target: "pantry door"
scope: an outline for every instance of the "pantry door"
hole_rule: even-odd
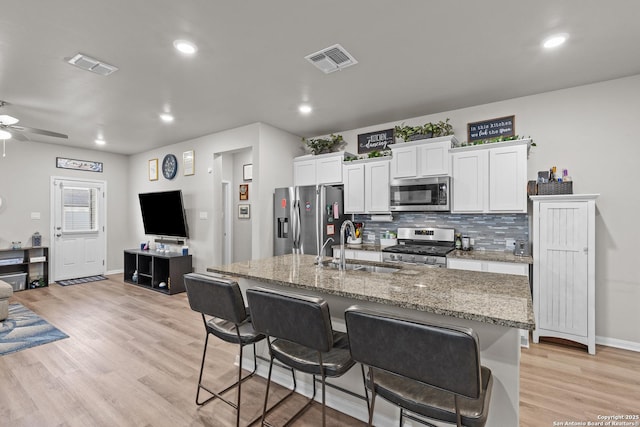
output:
[[[86,181],[52,177],[52,233],[51,237],[52,247],[51,254],[53,271],[52,275],[54,281],[104,274],[105,270],[105,257],[106,247],[105,228],[106,220],[105,215],[106,185],[105,181]]]

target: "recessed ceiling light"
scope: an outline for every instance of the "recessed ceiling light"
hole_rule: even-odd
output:
[[[4,130],[0,130],[0,139],[4,140],[13,138],[12,137],[12,134],[9,132]]]
[[[94,140],[95,144],[100,145],[105,145],[106,143],[106,141],[105,140],[101,138],[98,138]]]
[[[299,106],[299,112],[303,114],[308,114],[312,112],[312,108],[311,106],[307,104],[304,104]]]
[[[197,47],[192,43],[188,41],[184,40],[175,40],[173,44],[176,49],[181,52],[189,55],[193,54],[197,51]]]
[[[565,43],[568,37],[568,35],[563,33],[564,34],[557,34],[549,37],[545,39],[543,43],[543,47],[549,49],[557,47]]]
[[[168,113],[161,113],[159,116],[162,121],[166,123],[170,123],[174,121],[174,117],[172,114]]]

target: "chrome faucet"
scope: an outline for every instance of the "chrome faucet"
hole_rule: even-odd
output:
[[[322,246],[322,247],[316,258],[316,263],[321,266],[322,258],[325,252],[325,248],[329,242],[333,242],[335,240],[331,237],[329,237],[324,243]]]
[[[342,224],[340,231],[340,253],[339,270],[346,270],[345,244],[345,230],[348,225],[350,231],[350,235],[355,238],[355,228],[353,222],[350,220],[345,220]]]

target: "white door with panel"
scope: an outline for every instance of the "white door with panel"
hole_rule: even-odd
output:
[[[87,181],[59,178],[53,177],[52,182],[52,237],[53,279],[54,281],[105,274],[106,231],[105,226],[105,215],[106,183],[102,181]]]
[[[595,199],[598,195],[556,195],[552,196],[532,196],[534,217],[533,226],[534,268],[533,295],[536,326],[534,333],[534,342],[538,342],[540,336],[550,336],[574,341],[587,345],[589,353],[595,354]]]
[[[512,146],[494,148],[489,150],[489,205],[488,207],[490,212],[527,212],[527,145],[516,145]]]
[[[389,184],[390,160],[382,160],[380,161],[373,161],[365,163],[365,212],[370,213],[388,213],[390,210],[390,189]]]
[[[488,150],[478,150],[476,151],[467,151],[451,153],[453,174],[452,177],[452,211],[459,212],[484,212],[486,203],[488,168]]]

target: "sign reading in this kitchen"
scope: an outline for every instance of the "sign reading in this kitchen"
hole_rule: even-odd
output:
[[[504,137],[515,136],[515,116],[513,115],[478,122],[468,123],[468,142],[493,138],[504,136]]]
[[[394,129],[389,129],[387,130],[379,131],[358,135],[358,154],[360,154],[375,151],[380,151],[388,149],[388,145],[394,142]]]

